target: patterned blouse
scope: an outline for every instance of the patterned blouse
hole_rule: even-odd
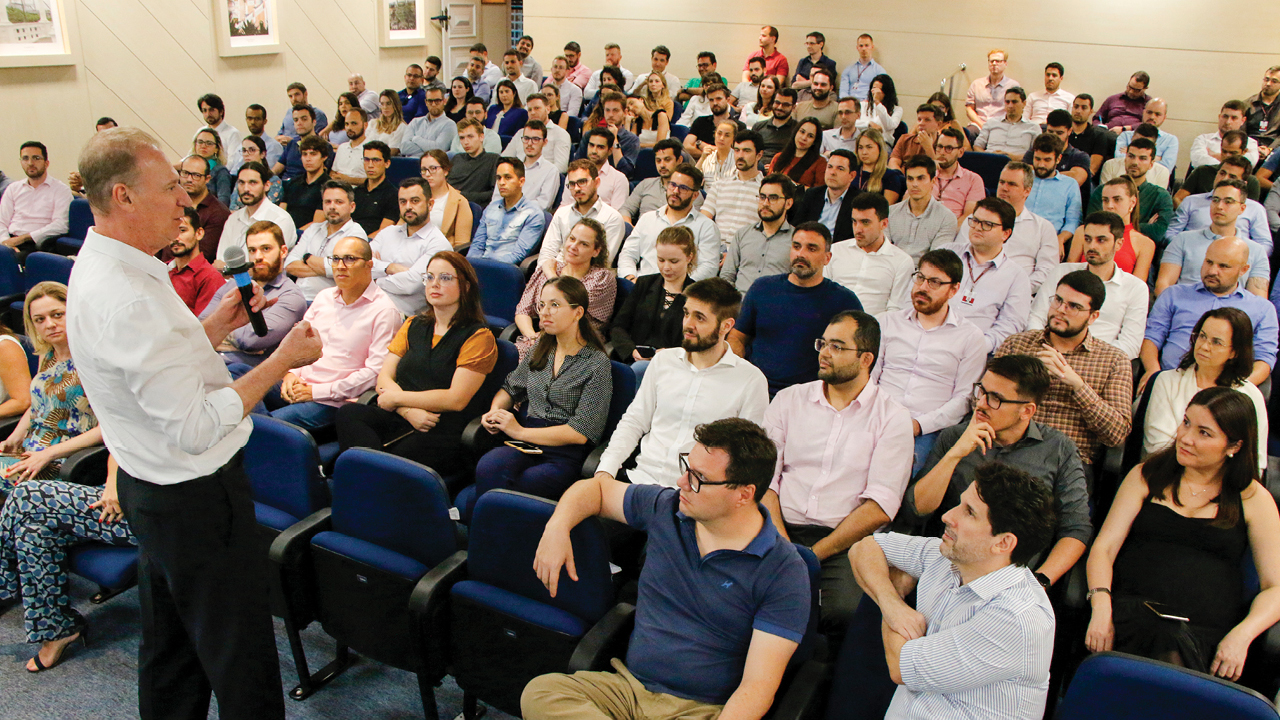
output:
[[[31,427],[22,442],[22,451],[27,452],[39,451],[93,429],[98,423],[85,394],[72,360],[55,361],[51,353],[42,357],[40,368],[31,383]],[[61,459],[47,465],[36,479],[54,479],[60,470]],[[6,456],[0,458],[0,470],[19,462],[21,458]]]
[[[592,267],[582,281],[588,294],[590,324],[599,332],[603,333],[603,329],[613,316],[617,290],[617,279],[615,273],[609,269],[601,267]],[[539,327],[536,308],[543,287],[548,280],[540,266],[528,282],[516,310],[516,315],[523,314],[533,318],[535,328]],[[522,361],[536,342],[537,337],[521,337],[515,342]],[[559,260],[556,264],[557,273],[563,274],[564,262]]]

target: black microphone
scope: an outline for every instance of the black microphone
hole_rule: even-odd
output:
[[[268,328],[260,311],[252,310],[251,301],[253,297],[253,285],[249,272],[252,266],[248,262],[244,249],[234,245],[227,248],[222,258],[226,266],[223,274],[232,276],[235,280],[240,293],[242,302],[248,314],[253,331],[259,337],[265,337],[268,333]]]

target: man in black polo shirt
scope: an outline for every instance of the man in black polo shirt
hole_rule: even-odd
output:
[[[332,155],[332,147],[327,141],[313,133],[304,137],[298,144],[304,174],[287,181],[284,185],[282,199],[279,206],[290,214],[296,228],[300,230],[317,221],[323,221],[322,202],[322,190],[325,183],[330,179],[325,161]]]
[[[722,122],[729,120],[737,122],[739,131],[746,129],[744,124],[738,120],[739,113],[729,105],[729,89],[722,83],[718,82],[705,87],[705,95],[711,114],[698,117],[690,124],[690,131],[684,140],[684,148],[694,159],[700,159],[705,152],[714,151],[714,135],[716,127]]]
[[[763,165],[767,167],[774,156],[783,149],[794,136],[798,123],[792,114],[797,104],[797,94],[794,89],[784,88],[778,92],[774,102],[773,118],[757,122],[752,129],[760,133],[764,141],[762,160]]]
[[[352,217],[364,230],[371,240],[382,229],[396,223],[399,218],[397,189],[395,185],[386,181],[386,173],[390,164],[391,152],[389,147],[381,141],[367,141],[363,146],[363,166],[367,176],[365,182],[355,187],[355,208]]]
[[[1096,177],[1104,161],[1109,155],[1108,149],[1110,145],[1109,136],[1105,129],[1092,122],[1095,110],[1093,97],[1087,93],[1075,96],[1071,110],[1072,125],[1069,141],[1070,146],[1076,148],[1090,157],[1090,175]]]
[[[1046,120],[1045,133],[1058,137],[1062,142],[1064,149],[1056,169],[1060,173],[1070,177],[1083,187],[1092,174],[1091,159],[1088,154],[1069,144],[1072,136],[1073,119],[1072,114],[1064,110],[1058,109],[1050,112]],[[1029,148],[1023,157],[1023,163],[1032,164],[1034,150]]]

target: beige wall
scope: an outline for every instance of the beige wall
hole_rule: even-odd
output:
[[[82,64],[75,66],[0,69],[0,167],[11,175],[18,174],[18,145],[28,139],[40,139],[49,146],[53,173],[65,178],[99,116],[111,116],[122,124],[138,125],[154,133],[175,158],[188,152],[193,131],[203,123],[195,103],[204,92],[217,92],[227,104],[229,120],[244,132],[244,107],[257,101],[268,109],[268,128],[276,130],[287,104],[285,86],[295,80],[307,85],[311,101],[332,117],[337,94],[347,90],[347,75],[361,71],[369,89],[402,88],[404,66],[440,52],[440,32],[429,28],[427,47],[379,48],[375,0],[278,0],[283,47],[278,54],[219,58],[213,31],[210,0],[63,0],[74,5]],[[492,46],[502,47],[507,41],[507,6],[489,4],[478,9],[479,36]],[[428,17],[439,12],[437,0],[426,0]]]
[[[998,0],[972,4],[946,0],[907,0],[889,3],[846,3],[827,0],[791,0],[782,4],[765,0],[596,0],[579,4],[558,0],[525,0],[525,30],[537,40],[535,54],[545,67],[569,39],[582,43],[584,62],[594,70],[602,64],[604,43],[613,41],[622,45],[624,67],[634,72],[649,71],[649,49],[662,43],[674,52],[670,70],[683,79],[694,75],[696,53],[705,49],[716,53],[720,72],[736,83],[746,57],[755,50],[761,23],[779,26],[781,49],[794,66],[804,55],[804,33],[817,29],[827,36],[827,52],[841,68],[856,58],[856,36],[865,31],[875,36],[878,59],[893,77],[903,105],[912,109],[940,87],[938,82],[966,63],[969,71],[957,76],[956,107],[962,112],[963,88],[985,73],[985,53],[997,46],[1010,52],[1009,75],[1024,83],[1029,91],[1043,89],[1043,66],[1056,59],[1067,67],[1064,89],[1092,94],[1098,101],[1122,89],[1131,72],[1145,68],[1153,77],[1150,93],[1168,100],[1170,112],[1164,129],[1180,136],[1184,169],[1192,137],[1212,130],[1221,102],[1257,93],[1264,69],[1280,61],[1280,37],[1254,0],[1222,0],[1213,4],[1186,0],[1083,0],[1059,5],[1047,16],[1044,2]],[[914,125],[914,113],[907,113],[908,123]]]

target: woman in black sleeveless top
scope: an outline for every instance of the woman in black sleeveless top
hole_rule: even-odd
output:
[[[467,423],[487,410],[488,399],[477,394],[497,360],[496,342],[483,317],[476,274],[464,256],[452,251],[441,251],[432,258],[423,277],[428,307],[420,314],[407,320],[393,339],[376,384],[377,405],[346,404],[337,415],[337,431],[341,449],[364,447],[384,450],[428,466],[445,476],[461,469],[464,457],[459,438]]]
[[[1199,391],[1188,405],[1172,446],[1156,453],[1131,471],[1122,484],[1088,558],[1087,571],[1092,616],[1085,643],[1094,652],[1114,649],[1168,661],[1235,681],[1241,676],[1250,642],[1280,619],[1280,517],[1271,494],[1256,480],[1256,412],[1250,398],[1232,388],[1214,387]],[[1262,591],[1249,603],[1245,597],[1242,561],[1251,548]]]

